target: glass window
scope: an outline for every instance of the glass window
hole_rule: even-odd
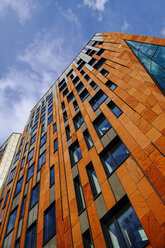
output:
[[[100,138],[111,128],[111,124],[109,122],[105,117],[104,115],[100,115],[96,120],[94,123],[94,124],[96,131],[98,134]]]
[[[20,239],[17,239],[14,247],[16,248],[20,248]]]
[[[122,114],[122,112],[120,108],[112,101],[107,105],[109,108],[117,118]]]
[[[40,122],[42,123],[45,119],[45,115],[44,113],[41,117]]]
[[[38,183],[33,189],[32,188],[31,194],[30,209],[38,202],[39,196],[39,192],[40,188]]]
[[[14,162],[14,163],[19,159],[20,151],[16,154],[16,156]]]
[[[85,88],[81,94],[80,93],[80,98],[82,101],[83,102],[89,95],[89,93]]]
[[[91,136],[89,134],[88,130],[87,130],[83,133],[85,140],[88,150],[92,148],[93,146],[93,142]]]
[[[53,203],[44,213],[44,220],[43,237],[43,243],[46,243],[50,238],[56,234],[56,219],[55,210],[56,212],[55,207],[55,203]]]
[[[67,114],[66,111],[63,113],[64,122],[68,120]]]
[[[51,93],[46,97],[46,101],[47,101],[52,97],[52,93]]]
[[[93,242],[91,237],[89,229],[84,233],[83,234],[82,236],[83,240],[83,244],[85,248],[94,248]]]
[[[10,215],[8,225],[6,232],[6,235],[9,234],[10,231],[14,228],[16,217],[17,212],[17,208],[14,210],[13,211]]]
[[[42,124],[41,133],[44,132],[45,128],[45,124]]]
[[[68,88],[66,86],[66,88],[63,92],[63,96],[64,98],[66,94],[67,96],[68,92]]]
[[[27,151],[28,143],[26,143],[24,153]]]
[[[93,80],[90,84],[93,89],[96,89],[97,87],[97,85]]]
[[[97,70],[105,63],[106,59],[102,58],[96,63],[95,64],[93,67]]]
[[[22,201],[22,204],[20,214],[20,219],[23,217],[25,209],[26,201],[26,196],[25,196]]]
[[[20,192],[22,187],[23,177],[17,182],[17,183],[15,191],[14,197]]]
[[[78,85],[76,87],[77,92],[79,93],[80,91],[84,86],[84,84],[80,81]]]
[[[54,141],[54,151],[55,153],[58,149],[58,143],[56,138]]]
[[[101,189],[98,181],[96,173],[92,164],[91,162],[86,168],[88,176],[88,177],[90,184],[93,195],[94,199],[95,198],[101,193]]]
[[[40,106],[39,106],[36,111],[36,115],[39,111],[40,109]],[[33,116],[34,116],[34,115],[33,114]]]
[[[76,142],[69,147],[70,158],[71,162],[71,166],[72,166],[79,161],[82,157],[81,151],[77,140]]]
[[[34,148],[30,151],[29,152],[27,158],[27,163],[31,160],[33,156]]]
[[[112,82],[113,81],[108,80],[105,85],[111,90],[114,91],[116,89],[117,85]]]
[[[4,209],[6,206],[9,195],[9,190],[6,195],[5,201],[3,207]]]
[[[39,114],[37,114],[35,118],[35,122],[38,120],[39,116]]]
[[[48,124],[46,125],[49,125],[52,121],[53,119],[53,115],[51,115],[48,119]]]
[[[36,124],[31,128],[31,133],[37,128],[38,122],[34,123]]]
[[[74,97],[74,95],[72,91],[67,97],[68,102],[70,102]]]
[[[32,177],[34,173],[34,169],[35,163],[33,163],[33,164],[28,170],[27,175],[26,182]]]
[[[55,122],[53,125],[53,134],[57,129],[57,127]]]
[[[90,102],[91,105],[94,111],[104,102],[107,97],[107,96],[101,89],[93,98]]]
[[[119,206],[115,208],[113,208],[113,212],[111,215],[111,211],[101,220],[101,224],[102,226],[103,232],[107,247],[132,248],[132,247],[136,248],[140,248],[145,247],[148,243],[148,239],[140,222],[133,208],[130,204],[125,204],[119,208]]]
[[[62,106],[62,110],[66,109],[65,108],[65,103],[63,102],[61,104]]]
[[[78,175],[75,179],[74,177],[74,185],[76,198],[78,210],[79,215],[85,208],[85,203],[82,189],[80,181]]]
[[[47,133],[43,134],[45,135],[40,139],[40,147],[44,145],[46,142],[47,137]]]
[[[76,131],[80,128],[81,124],[85,121],[84,120],[80,112],[73,118],[74,126]]]
[[[50,169],[50,187],[54,184],[55,180],[54,173],[54,167],[53,165]]]
[[[38,162],[38,169],[39,171],[44,163],[45,163],[46,159],[46,151],[44,151],[40,156]]]
[[[110,73],[104,69],[101,69],[100,72],[103,76],[106,76]]]
[[[48,107],[52,102],[52,97],[48,102]]]
[[[33,135],[31,139],[30,144],[31,145],[35,142],[36,138],[36,134],[34,135]]]
[[[28,228],[26,236],[25,248],[30,248],[28,247],[32,248],[35,248],[36,246],[36,233],[37,229],[36,222],[34,223]]]
[[[8,180],[8,184],[12,181],[15,173],[16,168],[14,168],[10,173],[9,179]]]
[[[76,100],[73,102],[73,105],[75,109],[75,112],[79,107]]]
[[[42,107],[41,115],[46,109],[46,106]]]
[[[48,110],[48,114],[53,110],[53,106],[51,105]]]
[[[101,160],[105,171],[107,176],[109,176],[117,167],[121,165],[130,154],[128,150],[125,146],[119,138],[115,139],[113,143],[104,150],[102,154],[100,154]]]
[[[68,141],[71,137],[71,133],[70,130],[69,125],[65,128],[66,132],[67,139]]]

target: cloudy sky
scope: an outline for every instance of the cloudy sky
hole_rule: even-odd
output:
[[[79,52],[95,33],[102,32],[123,32],[150,36],[165,37],[165,0],[68,0],[0,0],[0,99],[0,146],[5,141],[12,132],[22,132],[32,108]]]

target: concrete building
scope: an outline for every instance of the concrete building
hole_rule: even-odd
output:
[[[86,247],[126,247],[139,248],[146,247],[161,248],[165,247],[165,183],[164,179],[165,173],[165,100],[164,96],[165,86],[165,39],[116,33],[99,33],[93,37],[32,110],[22,135],[10,173],[1,192],[0,223],[0,247]]]
[[[18,143],[21,136],[21,134],[17,133],[12,133],[11,135],[4,143],[0,148],[0,190],[2,190],[3,182],[4,184],[7,175],[8,175],[13,159],[13,158],[15,154]]]

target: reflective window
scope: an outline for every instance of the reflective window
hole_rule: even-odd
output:
[[[66,111],[63,113],[64,121],[64,122],[68,120],[67,114]]]
[[[33,156],[34,148],[30,151],[29,152],[27,158],[27,163],[31,160]]]
[[[56,138],[54,141],[54,151],[55,153],[58,149],[58,143]]]
[[[74,185],[76,198],[78,210],[79,215],[85,208],[85,203],[82,189],[81,184],[79,178],[79,176],[76,176],[78,177],[74,178]]]
[[[38,202],[39,196],[39,190],[40,188],[38,183],[32,190],[31,192],[31,196],[30,207],[31,208]]]
[[[84,233],[83,234],[82,236],[83,240],[83,244],[85,248],[94,248],[93,242],[91,237],[89,229]]]
[[[46,97],[46,101],[47,101],[52,97],[52,93],[51,93]]]
[[[88,130],[87,130],[83,133],[85,140],[88,150],[92,148],[93,146],[93,142],[91,136],[89,134]]]
[[[15,163],[18,159],[20,154],[20,150],[16,155],[14,162]]]
[[[51,105],[48,110],[48,114],[53,110],[53,106]]]
[[[15,191],[14,197],[20,192],[22,187],[23,177],[17,182],[17,183]]]
[[[36,122],[36,123],[31,129],[31,133],[37,128],[38,122]]]
[[[6,236],[14,227],[16,218],[17,211],[17,207],[10,215],[8,225],[6,232]]]
[[[41,113],[42,113],[46,110],[46,106],[42,107]]]
[[[79,161],[82,157],[81,151],[77,140],[76,142],[69,147],[70,158],[71,162],[71,166],[72,166]]]
[[[88,176],[89,181],[93,195],[94,199],[95,198],[101,193],[101,189],[98,181],[96,173],[92,164],[91,162],[86,168]]]
[[[92,106],[93,110],[95,110],[104,102],[107,97],[107,96],[101,89],[93,98],[90,102],[91,106]]]
[[[14,168],[10,173],[9,180],[8,178],[8,183],[10,183],[13,179],[15,172],[16,168]]]
[[[117,85],[112,82],[113,81],[108,80],[105,85],[111,90],[114,91],[116,89]]]
[[[74,117],[73,121],[74,123],[75,130],[78,130],[83,122],[84,122],[84,120],[80,112]]]
[[[52,115],[48,118],[48,121],[47,125],[48,125],[52,122],[53,118],[53,115]]]
[[[51,237],[55,235],[56,231],[56,222],[55,207],[55,203],[53,203],[44,213],[44,220],[43,237],[43,243],[46,243]]]
[[[25,157],[24,157],[21,162],[21,166],[20,169],[22,169],[24,165]]]
[[[26,202],[26,196],[25,196],[22,201],[22,204],[20,214],[20,218],[22,218],[24,214]]]
[[[84,90],[83,91],[80,95],[80,97],[82,101],[83,102],[89,95],[89,93],[86,89]]]
[[[50,187],[54,184],[55,180],[54,173],[54,167],[53,165],[50,169]]]
[[[75,109],[75,112],[79,107],[76,100],[73,102],[73,105]]]
[[[47,133],[45,134],[44,135],[40,140],[40,147],[44,145],[46,142],[47,137]]]
[[[105,117],[104,115],[100,115],[96,120],[94,123],[94,124],[96,131],[98,134],[100,138],[111,128],[111,124],[109,122]]]
[[[41,133],[44,132],[45,128],[45,124],[42,124],[41,131]]]
[[[41,117],[40,122],[42,123],[45,119],[45,115],[44,113]]]
[[[24,153],[27,151],[28,143],[26,143]]]
[[[46,159],[46,151],[44,151],[40,156],[38,162],[38,169],[39,171],[44,163],[45,163]]]
[[[52,102],[52,97],[48,102],[48,107]]]
[[[32,137],[30,143],[31,146],[35,141],[36,139],[36,134],[33,136]]]
[[[9,190],[6,195],[5,201],[3,207],[4,209],[5,207],[6,206],[9,194]]]
[[[53,125],[53,134],[57,129],[57,127],[55,122]]]
[[[71,137],[71,133],[70,130],[69,125],[65,128],[66,132],[67,139],[68,141]]]
[[[122,114],[122,112],[120,108],[112,101],[107,105],[109,108],[117,118]]]
[[[35,164],[33,162],[33,164],[28,170],[27,175],[26,182],[33,176],[34,172],[34,168]]]
[[[36,222],[32,224],[33,225],[29,227],[27,231],[26,237],[25,248],[30,248],[28,247],[32,248],[35,248],[36,246],[36,233],[37,229]]]

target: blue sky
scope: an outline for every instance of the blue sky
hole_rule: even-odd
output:
[[[164,13],[165,7],[165,0],[126,0],[59,0],[0,0],[0,97],[0,146],[5,141],[12,132],[22,132],[28,118],[31,109],[48,89],[95,33],[102,32],[121,32],[160,37],[165,37],[165,17]]]

